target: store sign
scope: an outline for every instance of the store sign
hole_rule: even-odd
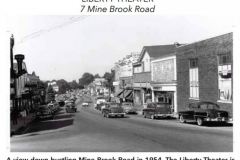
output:
[[[151,88],[151,87],[150,83],[133,83],[133,87],[144,88]]]
[[[174,67],[174,60],[173,58],[171,59],[165,60],[154,62],[152,63],[153,67],[152,74],[153,74],[153,78],[152,76],[154,82],[171,82],[175,80],[174,77],[175,68]]]
[[[157,90],[162,91],[162,87],[153,87],[153,90]]]

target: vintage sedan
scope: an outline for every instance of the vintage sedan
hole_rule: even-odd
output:
[[[76,112],[77,112],[77,109],[74,102],[70,101],[68,101],[65,106],[65,109],[67,113]]]
[[[219,122],[226,123],[228,120],[228,112],[226,111],[220,110],[220,108],[217,104],[210,102],[197,102],[195,103],[190,103],[188,106],[186,111],[182,111],[178,113],[178,116],[181,123],[185,123],[187,121],[191,121],[198,122],[196,123],[200,126],[202,125],[206,122]]]
[[[153,119],[158,118],[164,118],[171,117],[173,116],[171,108],[169,104],[165,103],[152,102],[147,104],[147,108],[144,108],[142,111],[142,115],[143,113],[144,118],[149,118]]]
[[[123,109],[119,103],[110,103],[108,106],[108,107],[103,108],[102,111],[103,116],[108,118],[113,117],[121,117],[123,118],[125,114]]]
[[[132,105],[134,104],[129,102],[125,102],[123,103],[122,104],[122,108],[123,108],[125,113],[128,114],[137,114],[137,109]]]
[[[37,110],[36,115],[36,119],[42,119],[53,118],[53,114],[50,108],[46,105],[44,105],[40,106]]]
[[[82,105],[82,107],[88,107],[89,105],[89,103],[87,102],[83,102]]]

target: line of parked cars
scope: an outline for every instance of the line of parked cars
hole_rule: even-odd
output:
[[[178,117],[177,117],[181,123],[191,122],[195,122],[197,125],[201,126],[210,122],[227,123],[229,118],[229,115],[227,111],[220,110],[220,108],[217,103],[207,102],[196,102],[194,103],[190,103],[186,108],[186,110],[178,112]],[[125,114],[130,114],[132,113],[137,114],[137,110],[133,105],[132,103],[127,102],[121,103],[107,102],[100,98],[97,101],[95,108],[98,110],[100,110],[104,117],[124,117]],[[173,109],[169,104],[165,103],[152,102],[147,104],[146,108],[142,108],[142,114],[144,118],[156,119],[159,118],[175,118],[174,114],[173,113]]]
[[[77,109],[75,104],[75,100],[73,99],[68,99],[70,100],[66,100],[65,103],[65,109],[67,113],[70,113],[77,112]]]
[[[59,107],[60,107],[58,103],[56,102],[52,102],[46,105],[42,105],[37,108],[36,115],[36,119],[40,119],[39,120],[50,118],[51,120],[58,111],[59,111]]]

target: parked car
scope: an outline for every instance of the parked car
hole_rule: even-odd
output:
[[[104,109],[106,109],[110,107],[112,103],[110,102],[104,102],[106,103],[101,103],[100,106],[101,106],[100,109],[101,113],[103,114]],[[114,102],[113,104],[115,104]]]
[[[123,104],[122,102],[122,108],[123,108],[125,113],[128,114],[137,114],[137,110],[138,109],[134,108],[133,103],[128,102],[124,102]]]
[[[53,114],[50,108],[46,105],[44,105],[40,106],[37,110],[36,115],[37,120],[38,119],[53,118]]]
[[[58,104],[56,103],[50,103],[49,102],[48,107],[51,109],[52,113],[56,113],[57,112],[59,108],[58,109]]]
[[[216,103],[208,102],[197,102],[195,103],[190,103],[188,106],[186,111],[182,111],[178,113],[178,115],[180,122],[184,123],[188,121],[192,121],[197,122],[198,125],[200,126],[204,124],[206,122],[219,122],[226,123],[228,120],[228,112],[226,111],[220,110],[220,108]]]
[[[171,117],[173,116],[172,111],[170,105],[166,103],[152,102],[147,104],[147,108],[144,108],[142,111],[142,115],[143,113],[144,118],[152,118],[150,119],[161,118]]]
[[[66,103],[62,100],[61,100],[58,102],[60,107],[63,107],[65,104]]]
[[[89,103],[87,102],[83,102],[82,105],[82,107],[88,107],[89,105]]]
[[[65,109],[67,113],[76,112],[77,112],[77,109],[74,102],[70,101],[68,101],[65,106]]]
[[[96,104],[105,103],[106,101],[107,100],[103,97],[97,97],[96,102]]]
[[[101,110],[101,106],[104,104],[95,104],[95,109],[100,110]]]
[[[125,114],[123,109],[120,105],[119,103],[113,103],[109,104],[109,107],[103,108],[102,111],[103,116],[108,118],[113,117],[121,117],[123,118]]]

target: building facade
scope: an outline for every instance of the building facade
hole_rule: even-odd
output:
[[[175,52],[173,53],[169,53],[169,55],[161,57],[157,59],[152,61],[151,64],[152,69],[151,76],[152,77],[151,81],[152,97],[152,101],[154,102],[158,102],[165,103],[169,104],[171,108],[173,113],[176,114],[177,112],[177,82],[176,63],[176,56]]]
[[[139,57],[139,53],[135,52],[132,52],[132,53],[128,55],[121,60],[120,59],[117,63],[116,62],[114,67],[115,75],[115,80],[113,83],[115,90],[115,96],[119,97],[120,98],[124,101],[128,101],[132,102],[133,100],[132,92],[133,86],[133,63],[137,62],[137,61]]]
[[[50,84],[55,92],[59,92],[59,86],[58,86],[56,81],[50,81],[52,82],[48,82],[48,86],[50,86]]]
[[[218,104],[222,110],[227,110],[232,117],[232,113],[233,87],[233,81],[232,77],[233,63],[232,59],[233,55],[233,34],[231,33],[230,33],[190,44],[178,47],[176,56],[177,64],[177,102],[179,111],[184,110],[187,105],[192,102],[201,101],[209,101],[214,102]]]
[[[163,71],[165,70],[161,68],[163,67],[169,67],[169,62],[172,62],[172,60],[161,60],[161,58],[165,58],[169,56],[170,54],[174,54],[175,52],[175,45],[159,45],[155,46],[144,46],[140,55],[138,62],[134,63],[133,66],[133,81],[134,97],[134,101],[135,105],[144,105],[149,102],[158,101],[160,101],[160,98],[156,98],[160,96],[158,92],[160,88],[159,83],[162,83],[162,75],[159,75],[160,73],[163,74],[163,73],[168,76],[168,71],[170,71],[171,70]],[[170,66],[174,64],[175,63],[171,63]]]

